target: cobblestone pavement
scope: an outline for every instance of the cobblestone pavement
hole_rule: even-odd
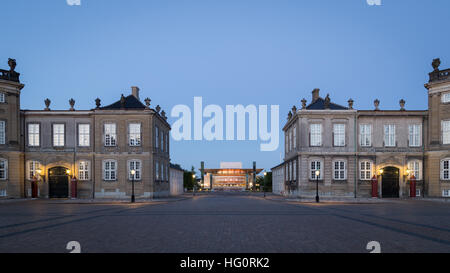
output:
[[[67,253],[66,246],[69,241],[79,241],[82,252],[152,252],[237,253],[250,253],[281,252],[285,253],[326,252],[367,252],[366,247],[369,241],[380,241],[382,252],[450,252],[450,203],[418,201],[384,202],[369,204],[319,204],[269,200],[257,195],[215,193],[208,195],[199,195],[193,198],[182,198],[177,201],[129,204],[121,202],[101,203],[72,203],[43,200],[8,202],[0,203],[0,252],[48,252]]]

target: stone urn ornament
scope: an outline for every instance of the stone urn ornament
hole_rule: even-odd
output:
[[[95,100],[96,106],[96,108],[99,109],[101,105],[101,100],[102,99],[98,98]]]
[[[50,111],[50,108],[51,100],[47,98],[44,102],[46,107],[44,110],[49,111]]]
[[[379,110],[380,100],[377,99],[374,101],[375,111],[378,111]]]
[[[72,97],[69,101],[70,107],[70,111],[75,111],[74,104],[75,106],[75,101]]]
[[[351,111],[353,109],[354,101],[354,100],[350,98],[348,101],[348,107]]]
[[[151,99],[147,97],[144,101],[146,105],[146,108],[149,109],[151,103]]]
[[[404,99],[401,99],[399,102],[400,106],[401,110],[400,108],[401,111],[405,111],[405,103],[406,103]]]
[[[297,113],[297,107],[295,105],[292,107],[292,111],[294,114]]]
[[[439,67],[441,63],[440,59],[438,58],[437,58],[433,60],[432,65],[433,68],[435,72],[439,71]]]
[[[157,105],[155,110],[156,110],[157,113],[160,113],[161,109],[162,108],[158,105]]]
[[[306,105],[307,101],[304,97],[301,101],[302,105],[302,109],[306,109],[307,106]]]

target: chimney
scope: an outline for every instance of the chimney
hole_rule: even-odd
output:
[[[139,91],[140,89],[138,87],[134,86],[130,87],[132,88],[132,95],[139,100],[140,100],[139,95]]]
[[[312,103],[316,101],[319,97],[319,95],[320,89],[317,89],[317,88],[313,90],[312,93]]]

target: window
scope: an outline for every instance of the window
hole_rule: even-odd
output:
[[[129,168],[128,170],[129,176],[129,180],[141,180],[141,172],[142,174],[141,165],[142,165],[140,160],[130,160],[128,163]],[[136,171],[135,172],[134,177],[131,173],[132,170]]]
[[[396,145],[396,133],[395,135],[396,126],[394,125],[385,125],[384,127],[385,135],[384,133],[384,138],[385,146],[388,147],[395,147]]]
[[[117,142],[116,125],[115,123],[109,123],[104,125],[105,137],[105,146],[109,146],[110,147],[112,146],[116,146]]]
[[[6,180],[7,178],[8,168],[8,164],[7,160],[3,159],[0,159],[0,180]]]
[[[40,146],[40,125],[38,124],[28,124],[28,145],[33,147],[37,147]]]
[[[421,145],[421,138],[422,126],[419,124],[415,124],[413,125],[409,125],[409,146],[412,147],[420,147]]]
[[[39,175],[38,170],[40,170],[40,162],[36,161],[29,161],[28,164],[28,179],[31,180],[36,177],[37,179]]]
[[[104,180],[107,181],[115,181],[117,177],[117,162],[114,160],[105,160],[103,164],[103,172]]]
[[[160,144],[161,151],[164,151],[164,136],[165,134],[162,130],[161,133],[160,139],[161,145]]]
[[[414,176],[416,180],[421,180],[421,162],[417,160],[413,161],[408,162],[409,177],[412,178],[410,177]]]
[[[287,131],[285,134],[285,152],[288,153],[289,151],[289,149],[288,144],[289,146],[288,135],[289,135]]]
[[[81,147],[89,147],[90,145],[90,124],[79,124],[78,127],[78,145]]]
[[[157,161],[155,164],[155,177],[157,181],[160,179],[159,172],[159,164]]]
[[[5,93],[1,92],[0,93],[0,103],[5,103]]]
[[[450,144],[450,120],[446,121],[442,121],[442,138],[443,144]]]
[[[158,148],[159,144],[159,127],[156,126],[155,129],[155,146],[158,150],[159,146]]]
[[[64,147],[65,143],[65,135],[64,137],[65,131],[65,125],[63,124],[53,124],[53,146],[58,147]]]
[[[297,161],[293,161],[293,180],[295,180],[296,182],[297,178]]]
[[[297,129],[295,125],[294,124],[293,131],[293,137],[294,135],[293,142],[293,148],[296,149],[297,147]]]
[[[345,180],[346,178],[346,162],[344,161],[336,161],[334,162],[333,171],[334,175],[333,176],[334,180]]]
[[[368,161],[361,161],[360,164],[360,180],[371,180],[373,173],[372,162]]]
[[[333,126],[334,142],[334,146],[337,147],[341,147],[345,146],[345,128],[346,128],[345,124],[334,124]]]
[[[166,153],[169,153],[169,133],[167,133],[166,136]]]
[[[2,145],[6,143],[6,125],[5,121],[0,121],[0,144]]]
[[[140,146],[141,144],[141,124],[139,123],[133,123],[129,124],[129,145],[132,146]]]
[[[450,103],[450,93],[446,93],[442,95],[442,102],[445,103]]]
[[[165,179],[165,174],[164,163],[161,163],[161,180],[164,181]]]
[[[322,144],[322,125],[320,124],[311,124],[310,127],[310,145],[313,146],[321,146]]]
[[[323,175],[322,172],[322,162],[320,161],[311,161],[310,166],[310,179],[312,180],[316,180],[318,178],[320,180],[322,180]],[[316,173],[317,170],[320,171],[320,175],[317,178]]]
[[[443,197],[450,197],[450,190],[443,190]]]
[[[79,180],[82,181],[86,181],[90,180],[90,162],[88,161],[80,161],[78,165],[78,172]]]
[[[441,165],[441,179],[444,180],[450,180],[450,158],[442,160]]]
[[[360,146],[364,147],[368,147],[372,146],[372,126],[369,124],[361,124],[360,127]]]

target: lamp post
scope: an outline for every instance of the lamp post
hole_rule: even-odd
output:
[[[316,203],[319,203],[320,202],[319,193],[319,182],[320,170],[316,170],[315,174],[316,176]]]
[[[135,203],[135,196],[134,183],[136,171],[135,170],[131,170],[130,173],[131,173],[132,181],[132,188],[131,203]]]
[[[267,172],[264,172],[264,180],[263,185],[264,199],[266,196],[266,184]]]
[[[196,176],[194,173],[192,176],[194,183],[193,192],[194,197],[196,193],[196,186],[197,188],[196,181]]]

